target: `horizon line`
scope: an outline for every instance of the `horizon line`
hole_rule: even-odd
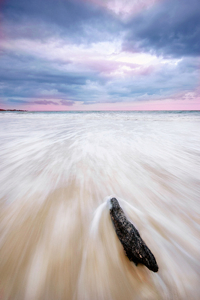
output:
[[[176,112],[187,112],[191,111],[196,112],[200,112],[200,110],[194,109],[175,109],[163,110],[159,109],[155,110],[147,109],[148,110],[143,109],[135,110],[137,109],[129,110],[29,110],[11,109],[0,109],[0,112],[135,112],[133,111],[138,112],[160,112],[166,111],[165,112],[171,111]]]

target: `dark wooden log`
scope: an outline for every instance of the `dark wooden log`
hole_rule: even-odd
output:
[[[138,231],[135,227],[126,217],[116,198],[110,199],[110,211],[111,219],[115,229],[117,235],[124,249],[126,255],[130,261],[134,262],[137,267],[138,263],[145,265],[149,269],[154,272],[158,272],[158,266],[155,257],[142,239]]]

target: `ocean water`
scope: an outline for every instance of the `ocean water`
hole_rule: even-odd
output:
[[[13,300],[155,300],[163,299],[200,300],[200,130],[200,112],[132,112],[18,113],[2,112],[0,116],[0,283],[0,299]],[[156,258],[159,268],[158,273],[153,273],[142,265],[135,266],[127,258],[113,228],[106,199],[110,196],[115,196],[119,201],[127,216],[135,225],[146,243]]]

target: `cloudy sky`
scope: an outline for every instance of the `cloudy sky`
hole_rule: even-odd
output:
[[[0,0],[0,108],[11,108],[33,110],[156,110],[181,110],[200,109],[200,0],[52,0]]]

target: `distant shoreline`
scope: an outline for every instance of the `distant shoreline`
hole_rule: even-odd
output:
[[[12,111],[17,112],[27,112],[27,110],[23,110],[11,109],[0,109],[0,111],[7,111],[5,112],[9,111],[14,112]]]

